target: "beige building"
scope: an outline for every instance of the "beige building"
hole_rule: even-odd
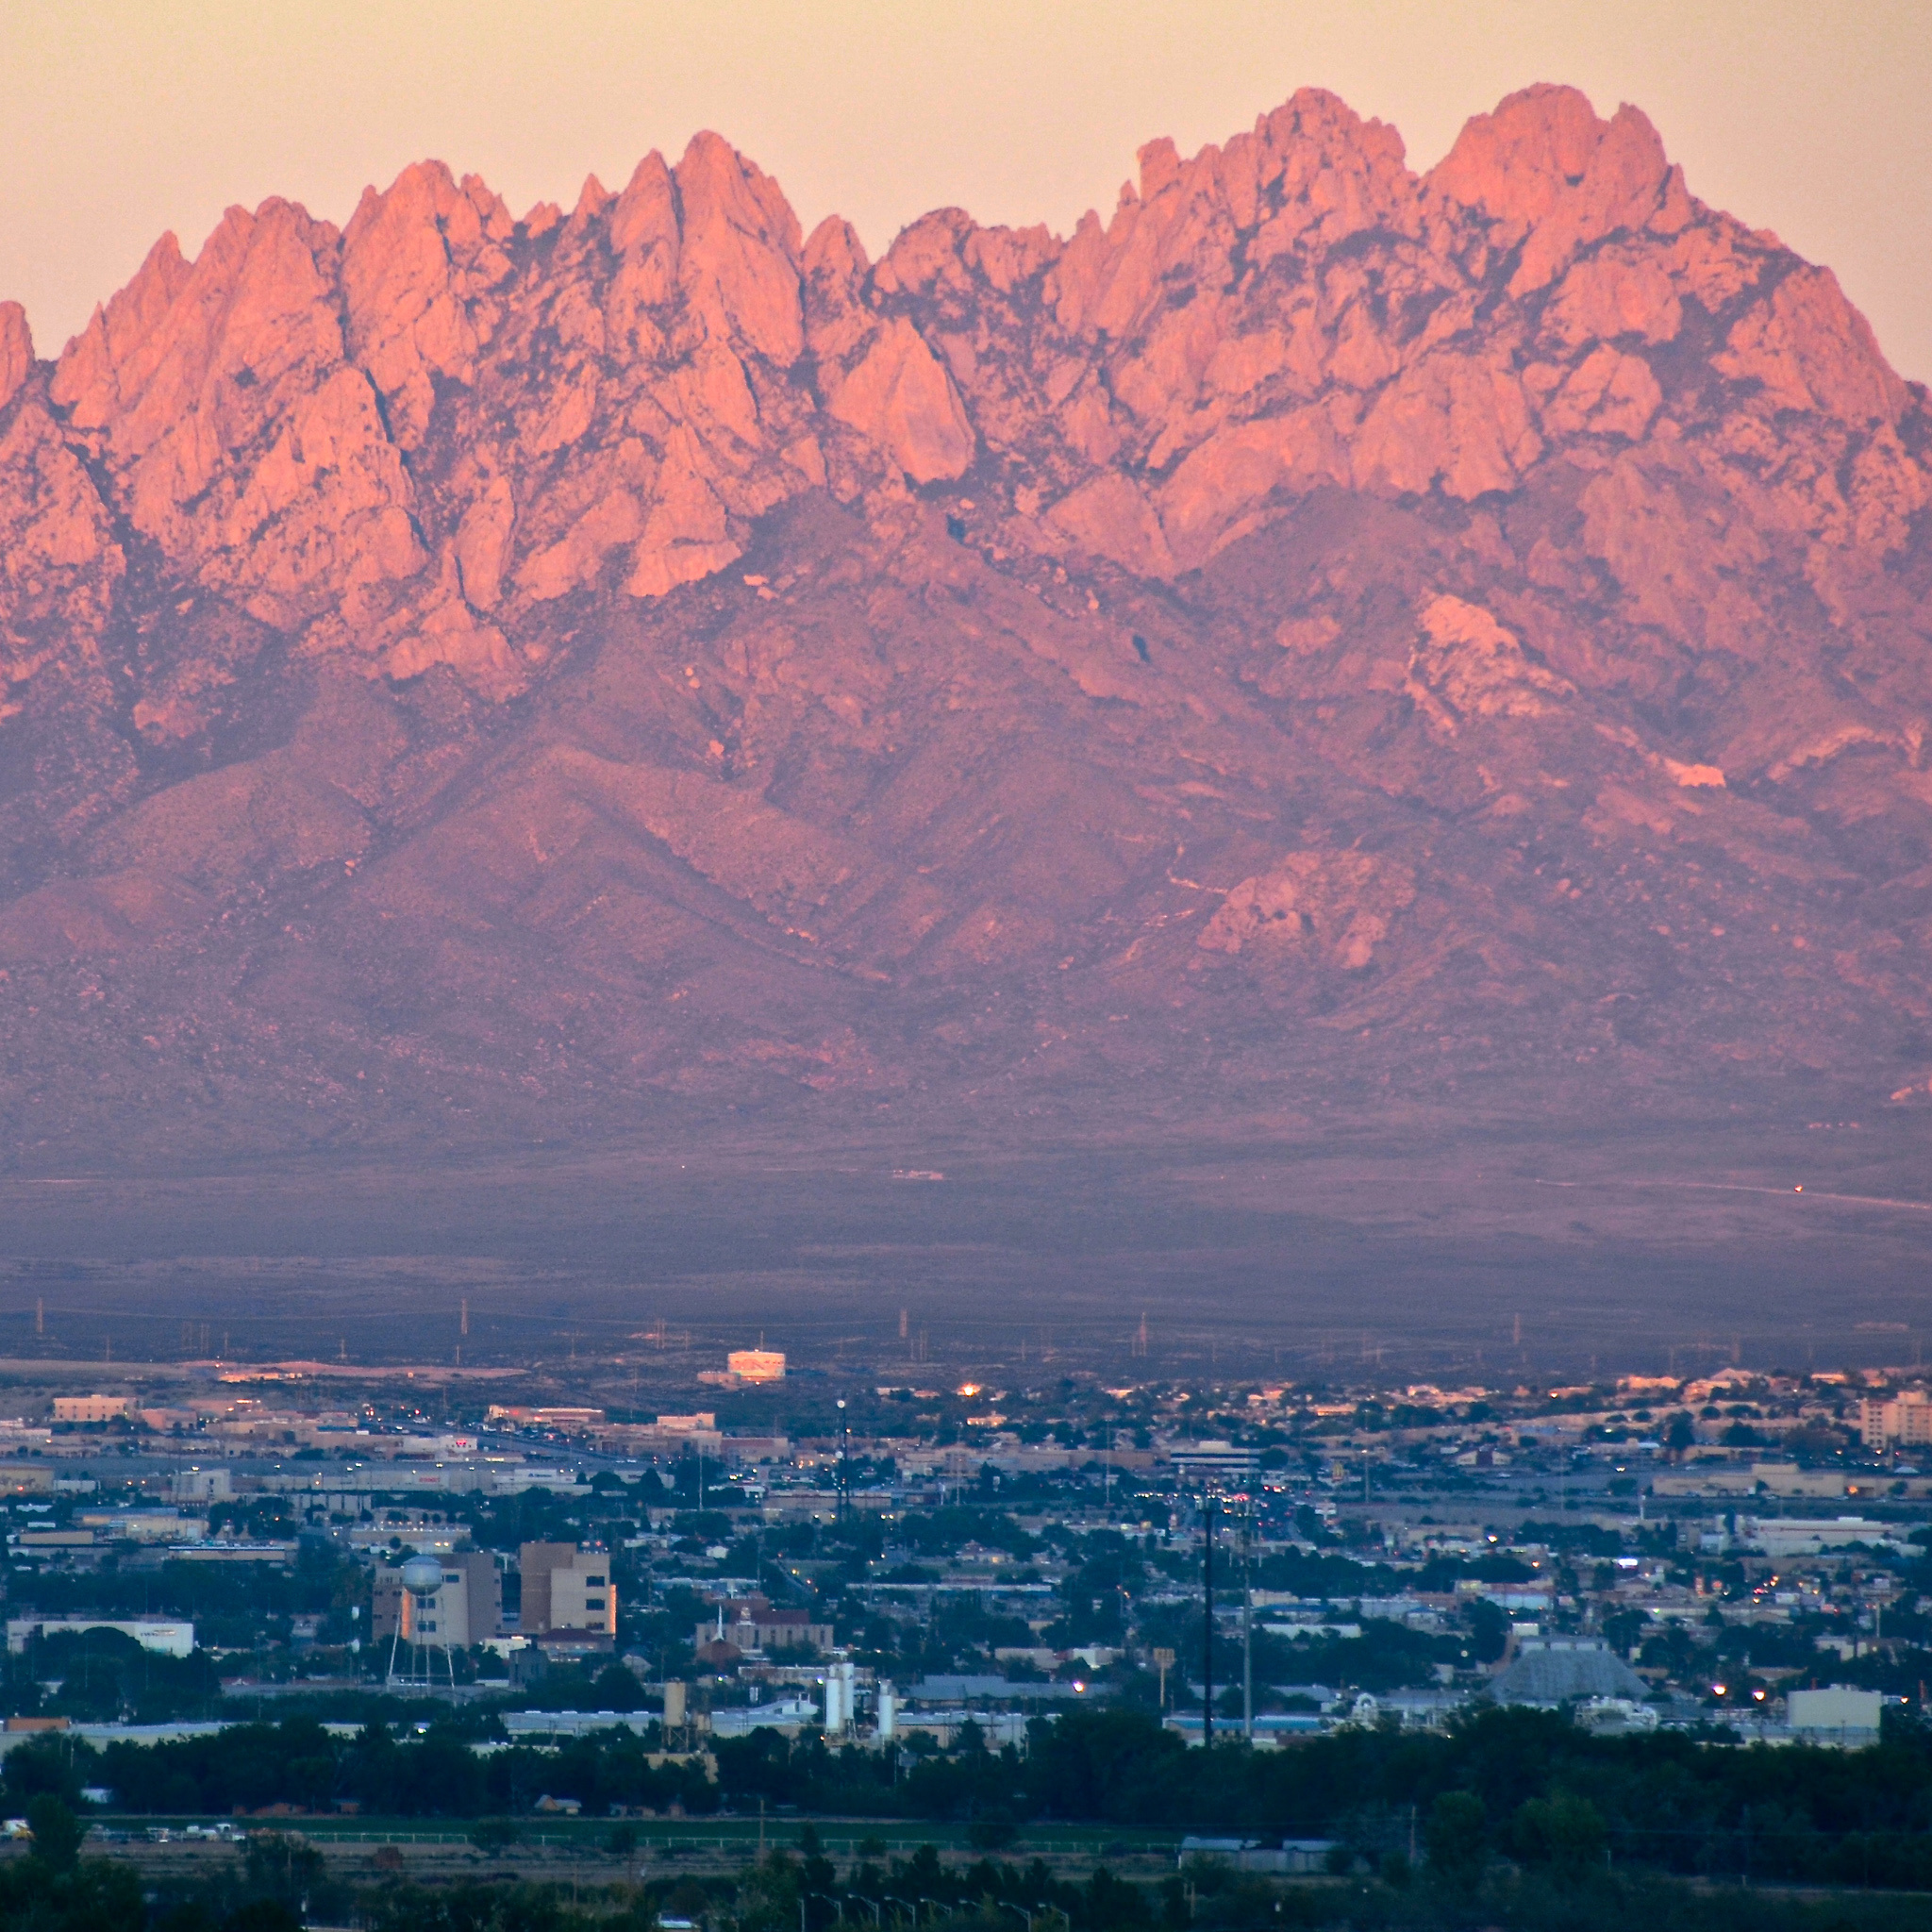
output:
[[[614,1638],[617,1626],[617,1596],[608,1553],[562,1543],[525,1543],[521,1548],[519,1557],[523,1594],[519,1629],[525,1635],[590,1635]]]
[[[400,1633],[403,1640],[460,1650],[502,1634],[502,1586],[495,1561],[486,1551],[441,1555],[442,1581],[437,1592],[420,1604],[401,1584],[399,1568],[379,1567],[373,1591],[371,1629],[374,1639],[382,1640]]]
[[[1880,1692],[1839,1685],[1833,1687],[1790,1691],[1788,1700],[1789,1726],[1795,1733],[1860,1742],[1875,1741],[1879,1734],[1884,1698]]]
[[[697,1412],[690,1414],[660,1414],[655,1419],[655,1432],[664,1442],[673,1446],[687,1444],[715,1455],[722,1443],[722,1436],[717,1427],[715,1412]]]
[[[784,1380],[786,1373],[786,1357],[783,1352],[759,1349],[730,1351],[726,1359],[729,1372],[736,1379],[750,1383],[768,1383]]]
[[[1932,1403],[1924,1391],[1909,1391],[1891,1398],[1865,1398],[1860,1405],[1860,1428],[1866,1447],[1879,1449],[1891,1445],[1917,1446],[1932,1444]]]
[[[1802,1469],[1798,1464],[1756,1462],[1747,1466],[1721,1464],[1699,1466],[1673,1474],[1658,1474],[1652,1482],[1653,1492],[1659,1496],[1751,1495],[1761,1490],[1772,1495],[1835,1498],[1846,1495],[1849,1482],[1843,1471]]]
[[[130,1395],[113,1395],[96,1392],[85,1395],[56,1397],[52,1406],[55,1423],[97,1424],[134,1416],[135,1399]]]

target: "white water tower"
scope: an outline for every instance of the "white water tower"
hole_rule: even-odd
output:
[[[443,1665],[443,1678],[454,1700],[455,1685],[453,1657],[442,1626],[440,1599],[445,1579],[441,1562],[435,1557],[419,1554],[404,1563],[400,1576],[402,1593],[396,1632],[392,1641],[387,1688],[392,1690],[434,1690],[438,1686],[435,1662],[440,1652]],[[402,1647],[407,1640],[408,1653],[405,1659]]]

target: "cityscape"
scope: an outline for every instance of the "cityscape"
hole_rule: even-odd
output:
[[[994,1855],[1034,1849],[1033,1886],[1162,1885],[1175,1869],[1288,1877],[1402,1871],[1431,1807],[1370,1800],[1348,1780],[1271,1790],[1265,1765],[1324,1751],[1551,1748],[1550,1724],[1586,1753],[1779,1750],[1795,1774],[1827,1753],[1848,1763],[1914,1733],[1932,1651],[1932,1400],[1913,1368],[1438,1387],[1356,1375],[1317,1383],[1107,1378],[1041,1362],[1024,1377],[953,1381],[913,1359],[808,1365],[765,1345],[649,1362],[653,1385],[687,1394],[678,1412],[567,1402],[513,1371],[207,1361],[128,1367],[10,1364],[16,1416],[0,1419],[0,1484],[8,1497],[5,1789],[19,1828],[49,1798],[156,1882],[184,1884],[224,1845],[293,1842],[343,1897],[384,1862],[426,1880],[458,1857],[542,1877],[565,1856],[644,1874],[664,1897],[723,1884],[753,1835],[775,1844],[819,1816],[812,1841]],[[1696,1832],[1599,1799],[1578,1828],[1635,1864],[1721,1872],[1742,1845],[1719,1792]],[[1227,1765],[1215,1778],[1107,1791],[1087,1814],[1037,1778],[1041,1757],[1085,1749]],[[1923,1857],[1905,1790],[1899,1828],[1756,1852],[1760,1875],[1825,1878],[1848,1858]],[[892,1867],[878,1848],[853,1852],[853,1888]],[[623,1359],[582,1365],[587,1387],[625,1380]]]

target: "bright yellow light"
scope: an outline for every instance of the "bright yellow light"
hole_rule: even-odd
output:
[[[980,1391],[981,1385],[968,1383],[959,1386],[957,1392],[960,1397],[970,1398],[977,1395]]]

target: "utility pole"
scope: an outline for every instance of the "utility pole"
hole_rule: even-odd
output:
[[[1211,1487],[1204,1487],[1204,1575],[1205,1624],[1204,1639],[1203,1743],[1204,1751],[1211,1748],[1213,1726],[1213,1646],[1214,1625],[1213,1564],[1214,1536],[1214,1494]]]
[[[1254,1506],[1253,1497],[1245,1498],[1242,1518],[1243,1610],[1243,1740],[1251,1748],[1254,1739],[1253,1717],[1252,1650],[1253,1622],[1252,1566]]]
[[[840,1488],[838,1507],[838,1517],[841,1523],[845,1522],[849,1514],[849,1422],[846,1415],[846,1400],[841,1397],[837,1402],[841,1432],[840,1461]]]

